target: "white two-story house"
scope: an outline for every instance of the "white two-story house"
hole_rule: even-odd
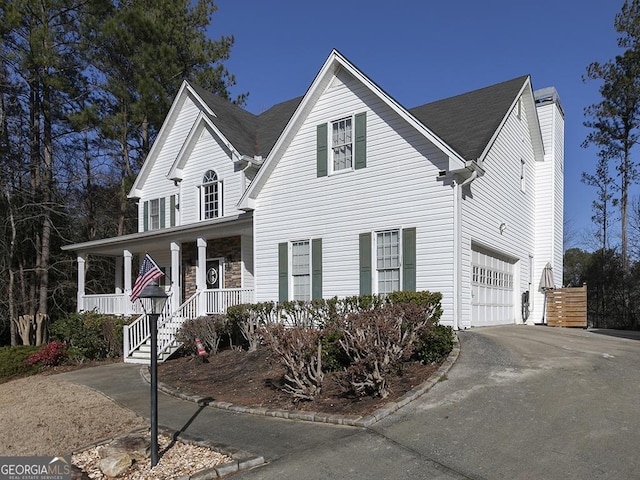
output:
[[[183,83],[129,195],[139,205],[138,233],[67,246],[78,258],[78,309],[127,314],[139,311],[127,298],[138,268],[134,261],[147,251],[165,272],[165,287],[171,299],[164,315],[181,319],[223,311],[231,304],[277,300],[305,300],[404,290],[427,290],[443,292],[443,322],[456,328],[541,321],[543,297],[536,287],[545,264],[553,265],[556,285],[561,285],[562,260],[563,162],[564,116],[556,90],[550,87],[534,92],[529,75],[411,109],[401,105],[334,49],[304,95],[254,115],[194,85]],[[85,261],[89,254],[115,257],[116,292],[108,295],[88,295],[85,291]],[[528,291],[529,315],[523,314],[522,302]]]

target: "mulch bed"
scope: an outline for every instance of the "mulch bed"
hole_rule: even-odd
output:
[[[402,373],[391,378],[389,384],[392,392],[385,400],[378,397],[359,397],[344,395],[336,380],[338,373],[332,372],[326,373],[321,394],[313,401],[304,401],[294,402],[291,396],[281,391],[283,376],[285,371],[278,361],[277,356],[264,347],[254,352],[235,350],[224,350],[208,357],[208,362],[204,363],[195,356],[177,357],[158,366],[159,381],[189,393],[209,398],[213,400],[248,406],[264,407],[276,409],[313,411],[331,414],[366,415],[387,403],[400,397],[425,381],[438,369],[439,365],[423,365],[418,362],[409,362],[405,363]]]

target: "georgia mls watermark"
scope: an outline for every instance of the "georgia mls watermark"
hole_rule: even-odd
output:
[[[26,456],[24,457],[0,457],[0,480],[70,480],[72,476],[71,463],[71,456],[59,457],[50,457]]]

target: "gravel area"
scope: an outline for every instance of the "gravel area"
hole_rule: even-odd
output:
[[[164,435],[159,435],[158,442],[161,454],[158,464],[152,469],[150,465],[150,461],[136,462],[123,475],[116,477],[121,480],[176,479],[191,475],[199,471],[212,468],[231,461],[232,459],[208,448],[179,442],[171,445],[171,438]],[[99,453],[101,447],[98,446],[72,456],[72,463],[82,469],[92,479],[109,479],[99,470],[99,463],[101,459]]]

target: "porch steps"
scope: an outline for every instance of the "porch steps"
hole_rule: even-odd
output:
[[[138,349],[132,353],[129,357],[125,359],[125,363],[150,364],[151,354],[151,340],[149,339],[138,348]],[[162,353],[158,356],[158,363],[162,363],[168,359],[179,347],[176,343],[169,348],[169,350]]]
[[[183,321],[182,318],[176,321],[175,320],[167,323],[159,328],[157,336],[160,344],[164,343],[166,339],[171,342],[170,347],[158,355],[158,362],[162,363],[168,359],[180,346],[180,345],[175,338],[174,332],[178,330]],[[151,339],[147,337],[147,340],[128,356],[124,358],[125,363],[144,364],[150,364],[151,358]]]

